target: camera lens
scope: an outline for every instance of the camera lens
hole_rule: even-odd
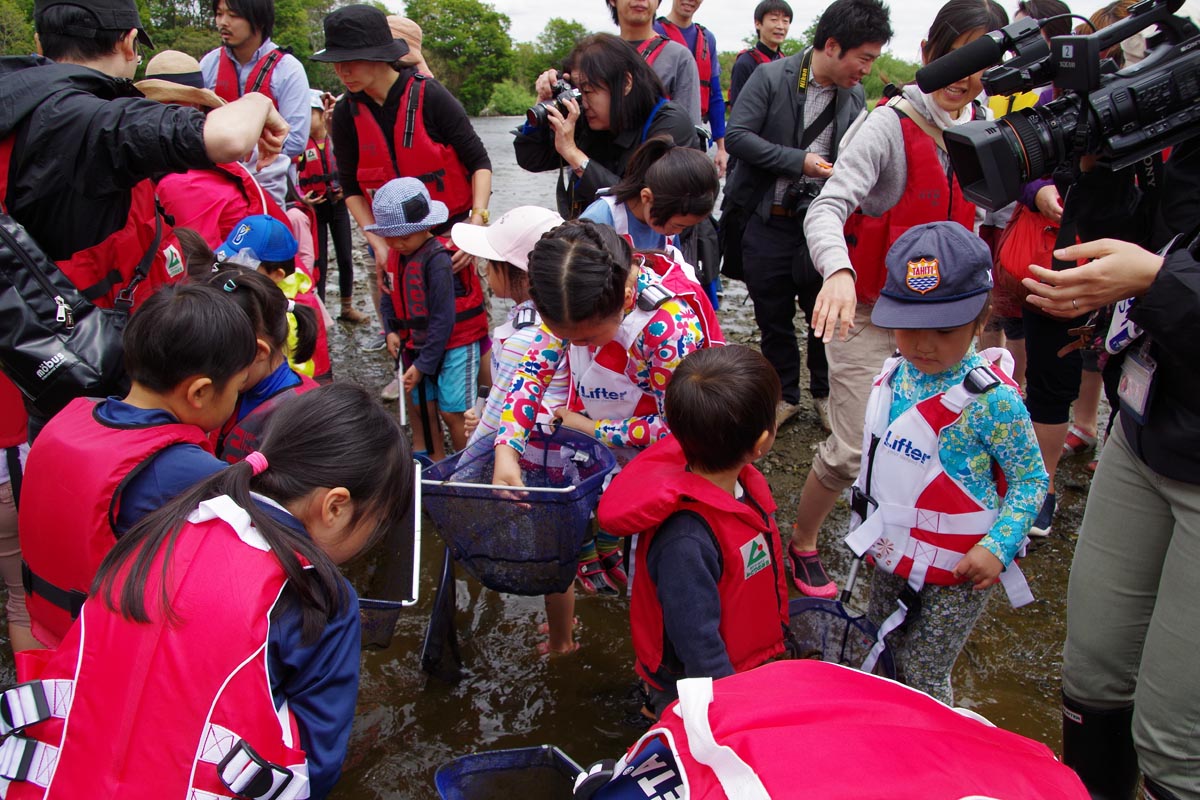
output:
[[[526,111],[526,116],[527,124],[532,127],[537,127],[546,123],[547,119],[547,113],[545,103],[537,103]]]

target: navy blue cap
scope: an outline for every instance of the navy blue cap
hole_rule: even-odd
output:
[[[893,329],[957,328],[976,319],[988,301],[988,292],[993,288],[991,251],[980,237],[956,222],[942,221],[915,226],[904,233],[893,243],[886,256],[887,280],[872,311],[871,320],[875,326]]]
[[[259,262],[270,262],[287,261],[294,258],[298,249],[298,243],[289,228],[277,219],[268,215],[253,215],[245,218],[236,224],[225,241],[215,253],[219,261],[231,260],[247,266],[257,267]]]

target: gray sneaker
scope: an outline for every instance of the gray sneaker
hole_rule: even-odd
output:
[[[821,427],[827,432],[831,432],[831,423],[829,413],[829,397],[813,397],[813,404],[814,408],[817,413]]]
[[[359,348],[365,352],[376,352],[386,349],[386,334],[379,332]]]

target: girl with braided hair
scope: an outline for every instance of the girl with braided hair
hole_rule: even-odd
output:
[[[539,241],[529,256],[529,292],[542,319],[542,326],[512,377],[496,436],[494,482],[505,485],[522,486],[518,461],[537,416],[546,387],[565,357],[570,373],[570,398],[566,408],[550,409],[564,425],[595,437],[614,449],[619,463],[627,463],[636,453],[669,433],[664,413],[665,389],[677,364],[690,352],[724,342],[710,305],[700,286],[683,275],[681,266],[662,254],[638,252],[608,226],[578,219],[555,228]],[[627,580],[617,540],[606,536],[580,554],[579,580],[587,593],[618,594]]]

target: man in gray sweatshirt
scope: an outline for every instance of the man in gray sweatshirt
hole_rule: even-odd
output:
[[[777,413],[777,426],[796,414],[800,400],[800,357],[793,321],[798,303],[809,319],[808,353],[809,389],[823,422],[829,393],[828,369],[821,340],[813,335],[812,315],[822,281],[808,256],[803,224],[811,201],[834,172],[839,140],[866,105],[861,83],[892,34],[888,10],[879,0],[835,0],[818,19],[813,46],[798,54],[759,67],[742,90],[726,133],[727,149],[740,162],[725,190],[730,203],[750,214],[742,242],[743,268],[761,334],[761,350],[780,375],[783,398]],[[803,593],[816,596],[834,596],[836,588],[826,575],[817,556],[815,536],[809,541],[793,538],[790,550],[795,582]]]
[[[687,111],[695,125],[701,125],[700,96],[700,77],[694,56],[687,48],[657,33],[654,29],[654,23],[661,0],[606,0],[613,20],[620,28],[620,38],[634,46],[661,79],[668,97],[674,104]]]

